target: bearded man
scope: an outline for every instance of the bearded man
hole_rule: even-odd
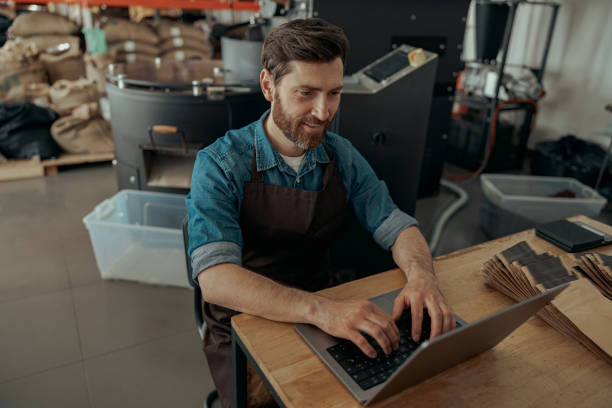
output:
[[[376,353],[363,334],[371,335],[387,354],[398,348],[399,331],[395,323],[405,308],[411,307],[413,339],[419,340],[425,307],[431,318],[431,337],[455,328],[455,316],[437,287],[431,255],[415,219],[402,211],[394,204],[385,185],[347,138],[328,131],[340,102],[348,41],[342,30],[320,19],[292,20],[272,31],[265,40],[262,51],[261,89],[271,108],[257,121],[239,130],[232,130],[198,153],[187,202],[188,212],[189,251],[196,280],[202,291],[206,324],[204,349],[222,404],[231,407],[232,395],[230,318],[234,313],[243,312],[282,322],[310,323],[334,336],[351,340],[368,356],[374,357]],[[396,265],[406,274],[406,285],[396,298],[392,316],[368,301],[333,300],[311,293],[333,284],[325,252],[340,235],[346,218],[351,209],[380,246],[391,251]]]

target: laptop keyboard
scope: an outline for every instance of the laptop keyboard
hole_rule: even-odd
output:
[[[375,339],[364,333],[363,335],[376,351],[377,357],[371,358],[366,355],[355,345],[351,341],[343,339],[336,345],[327,348],[328,353],[334,358],[362,389],[366,390],[386,381],[393,373],[419,346],[423,342],[430,337],[430,319],[428,314],[424,312],[421,338],[419,342],[413,342],[411,335],[411,316],[408,309],[403,314],[397,324],[400,333],[399,348],[387,356]]]

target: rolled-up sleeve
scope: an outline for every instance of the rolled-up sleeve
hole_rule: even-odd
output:
[[[377,177],[370,165],[360,153],[351,145],[350,186],[350,193],[349,197],[356,215],[361,224],[372,234],[374,239],[383,249],[387,250],[392,246],[400,232],[406,228],[418,224],[416,219],[399,209],[392,199],[385,183]]]
[[[397,207],[382,223],[374,232],[373,236],[375,241],[383,248],[387,250],[394,244],[397,237],[403,230],[411,226],[418,225],[417,220],[413,217],[402,211]]]
[[[203,270],[220,263],[230,263],[241,264],[242,242],[242,235],[238,220],[239,216],[239,205],[236,188],[228,173],[224,171],[216,160],[205,151],[200,151],[197,156],[192,177],[191,189],[186,199],[188,218],[189,252],[193,270],[193,280]]]
[[[241,265],[242,251],[239,245],[232,242],[224,241],[214,242],[205,244],[194,249],[191,255],[192,268],[193,272],[192,277],[195,283],[197,282],[196,277],[202,271],[216,265],[224,263],[232,263],[237,265]]]

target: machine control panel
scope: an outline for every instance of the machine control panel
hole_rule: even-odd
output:
[[[428,63],[437,58],[437,54],[421,50],[408,45],[403,45],[381,57],[352,75],[344,77],[344,93],[356,94],[358,93],[371,94],[376,93],[418,69],[423,65]],[[413,58],[417,53],[420,58]],[[417,59],[419,64],[414,64]]]

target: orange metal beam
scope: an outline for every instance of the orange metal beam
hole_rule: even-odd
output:
[[[56,3],[79,4],[85,6],[105,5],[111,7],[118,7],[141,6],[157,9],[166,9],[170,8],[183,9],[208,10],[226,10],[230,9],[242,11],[259,11],[259,3],[256,1],[235,0],[232,2],[229,0],[12,0],[17,3],[38,4]]]

